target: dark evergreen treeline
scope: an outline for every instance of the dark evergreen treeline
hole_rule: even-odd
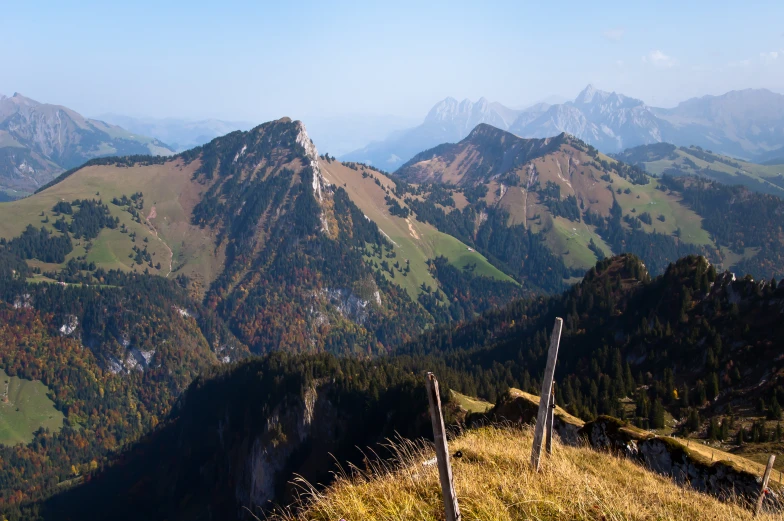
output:
[[[462,270],[450,264],[447,258],[439,256],[429,262],[430,271],[438,282],[441,290],[425,287],[417,299],[438,322],[446,323],[470,320],[479,314],[491,309],[505,306],[511,299],[520,298],[531,293],[512,283],[474,274],[476,265],[468,265]]]
[[[581,213],[578,205],[577,198],[573,195],[568,195],[565,199],[561,199],[560,186],[549,180],[544,188],[537,188],[535,186],[532,190],[538,192],[542,204],[546,206],[554,217],[562,216],[574,222],[579,222]]]
[[[742,274],[750,273],[762,278],[781,277],[784,273],[784,240],[781,235],[780,225],[781,217],[784,213],[784,202],[776,196],[753,192],[741,186],[730,186],[695,177],[678,177],[662,176],[661,183],[667,188],[682,194],[684,202],[703,218],[702,226],[709,232],[720,246],[725,246],[734,252],[742,255],[748,253],[748,249],[759,249],[737,263],[734,269]]]
[[[55,205],[53,210],[62,216],[52,225],[62,234],[52,233],[42,226],[39,230],[30,224],[20,236],[10,240],[0,239],[0,246],[6,245],[9,251],[24,259],[37,259],[45,262],[61,264],[65,262],[65,258],[73,249],[73,244],[71,236],[88,240],[94,239],[103,228],[116,228],[120,220],[112,217],[107,206],[100,201],[86,199],[81,201],[77,200],[70,203],[62,201]],[[79,207],[74,213],[73,206]],[[70,217],[70,223],[66,219],[66,215]]]
[[[681,421],[678,428],[684,432],[695,431],[701,436],[728,439],[745,427],[741,439],[750,440],[749,415],[769,419],[764,432],[758,427],[757,439],[770,439],[781,416],[781,401],[784,397],[784,378],[776,377],[758,382],[766,374],[778,374],[782,347],[777,340],[781,327],[776,304],[784,295],[784,285],[756,283],[748,279],[733,281],[731,275],[718,273],[703,257],[687,257],[668,267],[664,274],[651,281],[643,264],[631,255],[602,260],[581,282],[561,296],[515,303],[503,309],[490,311],[474,321],[456,329],[441,327],[405,347],[401,352],[436,370],[450,386],[465,393],[493,400],[507,385],[538,393],[553,321],[557,315],[565,319],[556,377],[557,402],[570,412],[587,420],[604,413],[627,419],[647,428],[660,428],[665,410]],[[714,429],[711,422],[719,428],[733,426],[728,435]]]
[[[76,238],[82,238],[88,240],[93,239],[97,237],[101,229],[105,228],[114,229],[119,225],[119,219],[111,216],[109,208],[99,200],[77,200],[71,203],[72,206],[78,206],[78,210],[73,213],[73,217],[68,227],[68,231]]]
[[[643,259],[650,273],[657,275],[663,272],[669,264],[687,255],[694,254],[700,254],[712,256],[711,252],[704,247],[682,241],[677,237],[659,233],[654,231],[650,233],[642,230],[637,218],[633,218],[623,215],[622,208],[613,197],[613,203],[609,214],[606,218],[588,210],[584,216],[584,223],[594,225],[597,231],[614,252],[630,252]],[[623,226],[625,222],[630,224],[629,228]]]
[[[330,470],[336,470],[335,460],[362,465],[366,455],[358,448],[372,446],[379,455],[387,456],[379,442],[397,435],[414,438],[427,434],[430,427],[423,379],[398,365],[380,361],[373,363],[352,358],[339,359],[329,355],[301,356],[277,353],[229,367],[215,368],[195,381],[174,409],[167,424],[132,449],[129,455],[82,486],[23,511],[28,518],[68,520],[75,519],[169,519],[202,518],[205,511],[221,517],[237,516],[243,506],[262,516],[261,508],[269,508],[269,503],[255,504],[246,494],[257,481],[245,470],[255,451],[266,445],[280,454],[265,469],[266,487],[253,489],[256,494],[271,494],[277,505],[290,501],[295,490],[289,483],[293,475],[301,475],[316,484],[330,481]],[[444,396],[449,397],[448,388],[443,388]]]
[[[474,205],[470,205],[461,210],[456,209],[446,212],[429,201],[422,201],[409,197],[405,202],[417,215],[418,219],[433,224],[436,228],[457,238],[474,248],[488,258],[492,264],[512,276],[532,291],[556,292],[565,288],[565,280],[574,274],[564,265],[563,260],[552,253],[544,242],[542,237],[521,224],[508,226],[509,215],[504,209],[489,207],[482,201]],[[478,218],[481,213],[483,218]]]
[[[24,259],[38,259],[45,262],[58,263],[64,262],[66,257],[73,249],[72,241],[68,232],[58,235],[52,233],[43,227],[39,229],[29,224],[20,236],[8,241],[0,237],[0,246],[7,245],[8,251]]]

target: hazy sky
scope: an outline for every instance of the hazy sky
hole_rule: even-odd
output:
[[[10,95],[16,91],[38,100],[65,105],[89,116],[109,112],[138,116],[211,117],[259,122],[286,115],[304,120],[344,114],[390,114],[420,119],[435,102],[447,96],[476,99],[483,96],[516,108],[553,95],[572,98],[587,84],[641,98],[651,105],[670,106],[689,97],[754,86],[784,92],[784,1],[664,1],[443,2],[318,2],[164,1],[136,0],[124,2],[1,0],[0,93]]]

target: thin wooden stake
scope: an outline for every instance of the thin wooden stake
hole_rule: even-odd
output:
[[[770,455],[763,477],[760,492],[757,500],[754,515],[755,518],[760,512],[765,496],[770,476],[773,466],[775,459],[775,455]]]
[[[540,468],[542,446],[546,428],[549,399],[551,392],[563,321],[560,317],[556,318],[551,339],[545,371],[543,379],[534,437],[531,456],[531,465],[538,472]]]
[[[553,386],[548,407],[546,423],[546,435],[545,446],[547,454],[552,454],[552,441],[553,427],[555,404],[555,391]]]
[[[445,509],[446,521],[457,521],[461,519],[454,486],[446,436],[442,413],[438,382],[433,373],[428,371],[426,381],[434,438],[438,469]]]

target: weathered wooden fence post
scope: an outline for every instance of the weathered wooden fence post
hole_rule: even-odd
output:
[[[555,391],[553,386],[548,406],[546,424],[546,434],[545,447],[547,454],[552,454],[552,440],[555,404]]]
[[[775,455],[770,455],[762,480],[760,492],[757,500],[754,515],[755,518],[760,512],[765,496],[770,476],[773,466],[775,459]]]
[[[540,468],[542,446],[544,439],[544,435],[547,428],[547,418],[549,407],[549,397],[551,396],[553,380],[559,345],[563,322],[561,318],[556,318],[551,339],[546,366],[542,383],[539,406],[536,423],[531,456],[531,465],[538,472]]]
[[[434,438],[438,469],[445,509],[446,521],[457,521],[461,519],[453,481],[450,459],[442,413],[438,382],[433,373],[427,372],[426,381]]]

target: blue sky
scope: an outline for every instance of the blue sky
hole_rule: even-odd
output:
[[[3,1],[0,5],[2,31],[0,93],[9,95],[17,91],[35,99],[68,106],[88,116],[109,112],[138,116],[236,119],[259,122],[285,115],[306,120],[346,114],[389,114],[420,120],[434,103],[447,96],[476,99],[483,96],[516,108],[553,96],[572,98],[587,84],[641,98],[652,105],[670,106],[689,97],[754,86],[784,92],[784,1],[755,2],[691,1],[667,2],[524,2],[339,2],[179,2]]]

